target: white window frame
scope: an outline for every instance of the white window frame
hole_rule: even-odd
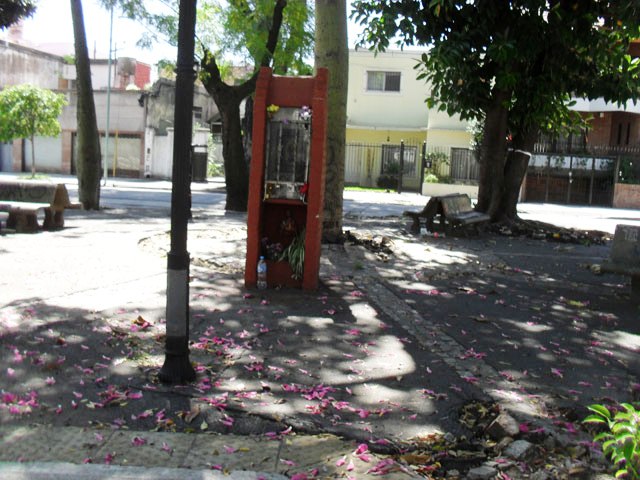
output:
[[[372,94],[397,95],[401,94],[402,90],[402,72],[395,70],[377,70],[369,69],[364,71],[364,89],[365,93]],[[369,89],[369,74],[380,73],[385,74],[384,81],[385,84],[381,90]],[[399,90],[386,90],[384,87],[386,86],[387,78],[386,74],[395,74],[399,75]]]

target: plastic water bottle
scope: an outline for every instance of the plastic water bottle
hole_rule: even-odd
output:
[[[267,288],[267,265],[263,255],[261,256],[257,265],[257,287],[259,290],[263,290]]]

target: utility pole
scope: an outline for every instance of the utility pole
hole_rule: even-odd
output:
[[[104,181],[103,185],[107,186],[108,170],[108,166],[110,127],[110,113],[111,91],[111,85],[112,59],[113,47],[112,49],[113,33],[113,22],[114,8],[111,4],[110,11],[110,22],[109,45],[108,68],[107,98],[106,119],[105,146],[105,150],[103,162],[103,173]]]
[[[165,360],[159,374],[159,379],[164,383],[181,384],[193,381],[196,375],[189,359],[189,273],[190,257],[187,248],[187,237],[189,210],[189,189],[191,162],[192,122],[192,111],[195,75],[194,64],[194,56],[196,9],[197,0],[180,0],[179,17],[175,113],[174,117],[175,131],[173,153],[170,250],[168,254]]]

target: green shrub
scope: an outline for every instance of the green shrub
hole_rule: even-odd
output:
[[[621,404],[622,410],[613,415],[604,405],[595,404],[588,407],[593,414],[584,419],[584,423],[597,423],[606,424],[608,430],[597,434],[593,440],[597,442],[602,442],[602,450],[618,468],[615,474],[616,478],[627,474],[630,478],[639,479],[640,463],[640,413],[630,403]]]
[[[432,173],[429,173],[425,175],[424,180],[425,183],[439,183],[439,179],[436,175]]]

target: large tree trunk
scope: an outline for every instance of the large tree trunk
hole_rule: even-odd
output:
[[[88,52],[87,48],[81,0],[71,0],[71,8],[74,32],[77,95],[77,170],[79,190],[79,199],[84,209],[99,209],[100,193],[100,169],[101,157],[99,132],[98,132]]]
[[[249,176],[249,164],[245,154],[242,135],[242,124],[240,116],[240,105],[243,100],[254,91],[257,78],[257,74],[242,84],[234,86],[227,85],[221,79],[219,70],[214,58],[209,54],[205,54],[202,63],[203,69],[211,73],[203,82],[205,88],[214,100],[220,113],[222,122],[223,160],[225,172],[225,179],[227,191],[225,209],[232,211],[247,211]]]
[[[315,20],[315,67],[327,67],[329,71],[328,98],[328,117],[326,155],[325,199],[323,225],[323,241],[328,242],[338,242],[342,236],[343,194],[344,185],[345,155],[346,112],[348,77],[348,53],[346,0],[317,0]]]
[[[491,107],[487,110],[484,124],[482,144],[481,146],[478,201],[476,209],[489,214],[494,220],[499,208],[504,186],[504,171],[508,125],[508,110],[505,103],[509,98],[509,92],[498,90],[494,92]]]
[[[517,205],[521,186],[528,167],[529,161],[537,138],[538,132],[536,128],[529,128],[528,130],[515,133],[512,144],[514,150],[509,152],[504,172],[504,184],[503,193],[499,207],[496,213],[496,219],[502,221],[513,221],[517,219]]]
[[[229,95],[225,98],[215,99],[222,117],[222,124],[223,156],[227,191],[225,209],[231,211],[239,211],[243,212],[247,210],[249,169],[243,143],[240,113],[240,104],[242,100],[233,95]]]

